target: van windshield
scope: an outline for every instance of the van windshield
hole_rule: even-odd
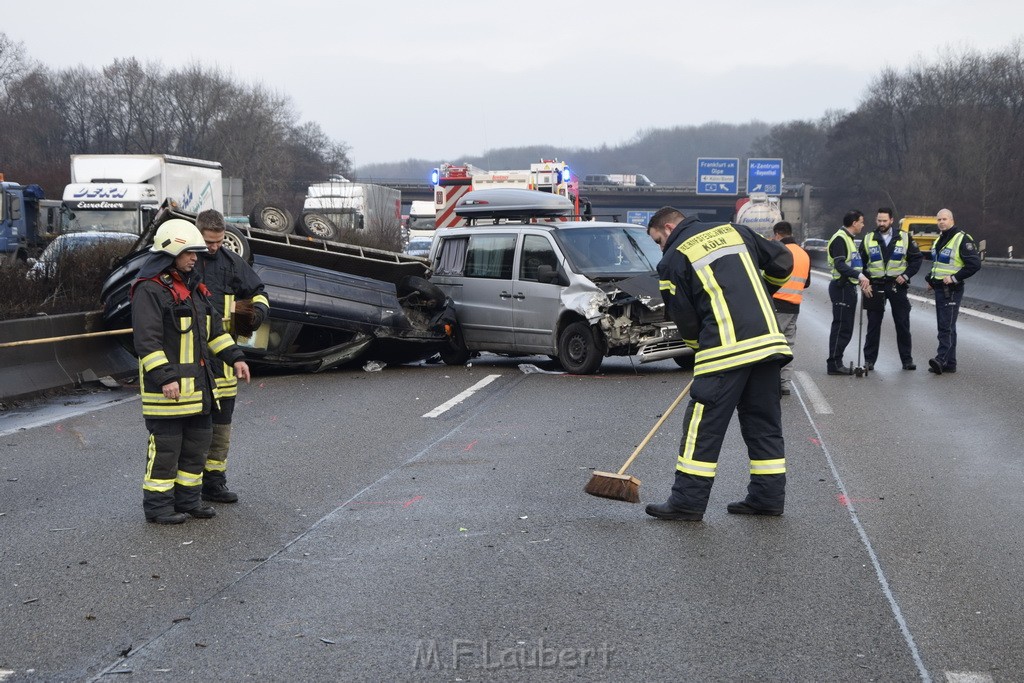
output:
[[[556,238],[577,272],[591,277],[610,276],[630,276],[654,272],[662,254],[659,247],[648,235],[643,227],[624,225],[620,227],[598,227],[555,231]]]

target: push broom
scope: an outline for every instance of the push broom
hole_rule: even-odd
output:
[[[617,472],[594,471],[591,478],[583,490],[590,495],[633,503],[638,503],[640,499],[639,492],[640,480],[633,476],[624,473],[665,421],[689,392],[692,384],[692,379],[661,416],[649,432]]]

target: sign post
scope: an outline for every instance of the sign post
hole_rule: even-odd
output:
[[[697,172],[696,195],[738,195],[738,158],[697,158]]]
[[[768,195],[777,196],[781,195],[783,159],[750,158],[747,162],[747,195],[757,192],[762,192]]]

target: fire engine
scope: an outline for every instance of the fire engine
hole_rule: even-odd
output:
[[[538,163],[532,163],[529,170],[486,171],[470,164],[458,165],[445,163],[433,171],[431,181],[434,186],[434,201],[437,228],[460,227],[466,225],[466,220],[456,215],[455,208],[457,201],[467,193],[476,189],[493,189],[504,188],[527,189],[567,196],[572,202],[576,213],[579,214],[578,179],[573,176],[568,165],[562,161],[541,159]]]

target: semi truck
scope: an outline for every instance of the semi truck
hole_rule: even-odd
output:
[[[68,231],[110,231],[140,234],[165,199],[171,199],[181,211],[195,214],[207,209],[223,210],[222,168],[218,162],[161,154],[133,155],[88,155],[71,155],[71,183],[64,189],[63,202],[69,212]]]
[[[19,183],[5,180],[4,175],[0,172],[0,259],[5,259],[26,261],[29,257],[37,255],[53,237],[62,232],[65,215],[60,201],[44,199],[44,191],[38,184],[23,185]]]
[[[301,217],[297,228],[308,236],[330,241],[346,241],[398,251],[401,247],[401,194],[399,190],[376,184],[353,182],[338,175],[326,182],[314,183],[308,187]]]
[[[529,169],[486,171],[470,164],[458,165],[445,163],[433,171],[431,180],[434,187],[436,226],[440,228],[466,226],[466,219],[457,215],[455,211],[456,203],[468,192],[479,189],[526,189],[566,196],[573,204],[575,213],[579,215],[579,181],[572,173],[567,163],[553,159],[543,159],[531,164]]]

